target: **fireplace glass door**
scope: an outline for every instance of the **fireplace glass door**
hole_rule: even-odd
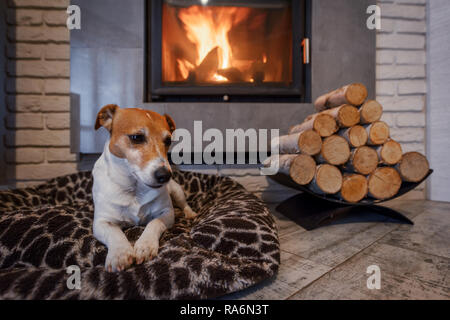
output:
[[[247,0],[243,1],[219,0],[164,0],[151,2],[151,18],[149,59],[151,79],[150,91],[153,99],[168,96],[223,96],[290,95],[301,96],[304,85],[301,41],[304,34],[304,25],[299,21],[305,17],[299,1],[279,0],[275,1]]]

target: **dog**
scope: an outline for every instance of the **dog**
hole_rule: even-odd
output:
[[[113,103],[102,107],[96,118],[95,129],[103,127],[109,131],[110,137],[106,143],[102,154],[95,164],[93,171],[93,190],[94,210],[93,233],[98,240],[107,246],[108,251],[104,268],[110,272],[124,270],[135,262],[140,264],[156,256],[159,248],[159,240],[162,233],[174,224],[174,210],[171,199],[183,212],[186,218],[194,218],[196,214],[187,203],[183,189],[171,178],[172,172],[167,157],[167,153],[171,143],[171,136],[175,129],[175,124],[170,116],[136,108],[121,108]],[[133,247],[121,229],[132,225],[145,225],[144,231]]]

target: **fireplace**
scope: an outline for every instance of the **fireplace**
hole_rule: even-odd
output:
[[[308,58],[307,18],[305,1],[277,0],[272,1],[248,0],[231,1],[227,0],[160,0],[147,2],[147,22],[148,26],[147,39],[147,97],[149,101],[274,101],[302,101],[309,86]]]

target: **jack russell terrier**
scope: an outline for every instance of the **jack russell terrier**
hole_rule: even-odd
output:
[[[109,271],[121,271],[130,266],[135,260],[138,265],[157,255],[159,245],[159,240],[162,233],[174,224],[174,211],[170,196],[172,197],[176,206],[181,208],[186,218],[192,218],[196,215],[186,202],[184,191],[176,182],[171,179],[172,173],[167,157],[167,153],[171,142],[171,135],[175,129],[175,124],[170,116],[135,108],[123,109],[114,104],[110,104],[103,107],[98,113],[95,125],[96,130],[102,126],[110,132],[110,139],[106,142],[103,153],[95,164],[93,171],[94,182],[93,187],[93,196],[95,208],[93,227],[94,236],[109,248],[104,267]],[[145,225],[144,231],[133,247],[123,233],[122,226]]]

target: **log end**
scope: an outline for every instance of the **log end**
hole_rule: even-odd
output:
[[[358,147],[354,152],[352,159],[352,164],[356,171],[364,175],[370,174],[376,170],[379,162],[378,153],[373,149],[367,146]]]
[[[363,84],[359,83],[355,83],[348,86],[345,96],[347,101],[351,104],[355,106],[358,106],[362,104],[366,99],[368,94],[367,89]]]
[[[370,126],[369,137],[369,143],[372,145],[381,145],[383,144],[389,139],[390,131],[389,127],[385,122],[381,121],[377,121]]]
[[[344,176],[341,190],[341,196],[346,202],[356,203],[360,201],[365,198],[368,192],[368,182],[366,177],[362,175],[356,174],[350,174]]]
[[[393,168],[389,167],[381,167],[376,170],[369,177],[368,183],[369,193],[370,196],[376,199],[381,200],[389,199],[397,194],[401,186],[402,181],[400,176],[397,171]]]
[[[350,148],[347,141],[343,137],[336,135],[332,135],[324,140],[322,146],[321,155],[324,160],[328,163],[334,165],[341,165],[347,162],[350,156]]]
[[[362,146],[366,145],[368,139],[368,135],[367,132],[363,126],[357,125],[352,127],[349,131],[348,136],[351,146],[356,148]]]
[[[376,122],[380,120],[382,116],[383,110],[382,106],[377,101],[373,100],[368,100],[368,101],[364,103],[361,107],[359,111],[360,113],[361,123],[366,124]]]
[[[404,154],[401,161],[397,166],[397,168],[403,180],[409,182],[418,182],[422,180],[427,174],[429,170],[429,163],[426,157],[420,153],[416,152],[409,152]]]
[[[313,126],[314,130],[322,137],[328,137],[332,135],[336,132],[338,131],[338,126],[336,121],[331,115],[325,114],[321,114],[317,115],[314,121]]]
[[[301,133],[298,142],[298,146],[302,153],[309,155],[314,155],[318,154],[321,150],[322,146],[322,141],[321,137],[316,131],[312,130],[308,130]]]
[[[381,147],[380,151],[380,155],[381,161],[385,164],[390,165],[394,165],[400,162],[403,154],[401,145],[397,142],[393,140],[389,140]]]
[[[345,105],[340,108],[340,110],[338,114],[338,121],[342,128],[343,127],[351,127],[359,123],[360,121],[360,116],[359,111],[356,107],[349,105]]]
[[[340,191],[342,184],[343,179],[340,170],[332,165],[324,164],[319,166],[318,167],[316,173],[315,180],[317,187],[323,192],[327,194],[334,194]]]
[[[305,155],[299,155],[292,161],[289,172],[292,179],[297,183],[301,185],[306,185],[310,183],[313,179],[315,174],[316,168],[316,164],[314,160],[311,156]]]

